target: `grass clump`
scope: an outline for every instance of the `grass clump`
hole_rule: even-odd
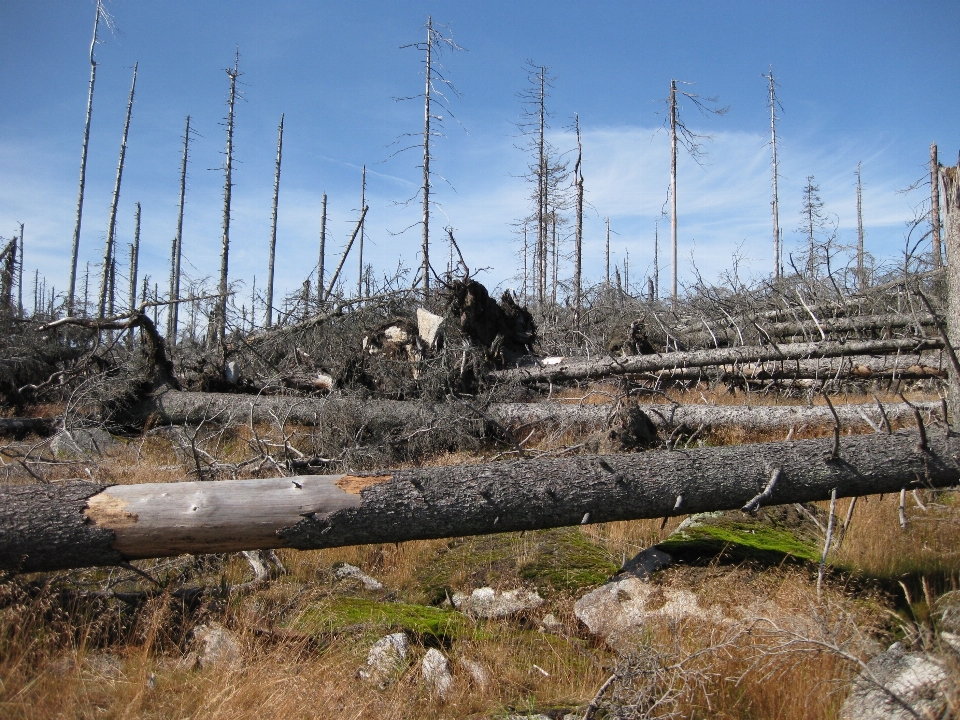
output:
[[[406,631],[418,637],[448,641],[465,637],[475,637],[477,633],[472,623],[459,612],[442,608],[398,602],[384,602],[370,599],[350,597],[337,597],[329,602],[307,608],[291,623],[292,629],[313,634],[322,634],[353,629],[361,629],[382,632]]]

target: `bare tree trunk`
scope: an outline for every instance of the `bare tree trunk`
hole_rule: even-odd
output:
[[[538,110],[539,121],[538,140],[538,165],[539,169],[538,184],[538,233],[537,250],[538,300],[541,305],[545,302],[546,288],[547,254],[547,205],[548,183],[548,163],[545,138],[546,120],[545,99],[546,95],[545,74],[545,67],[541,65],[539,78],[540,84]]]
[[[932,251],[932,259],[934,270],[943,267],[943,255],[941,247],[940,195],[939,190],[939,167],[937,145],[933,142],[930,147],[930,169],[931,203],[930,219],[931,225]]]
[[[171,347],[175,346],[177,342],[178,323],[180,292],[180,273],[182,254],[182,236],[186,180],[189,146],[190,124],[189,114],[186,118],[184,137],[184,142],[181,167],[180,188],[178,213],[177,230],[171,253],[170,297],[171,303],[168,310],[167,340]]]
[[[23,486],[4,486],[0,492],[0,569],[17,572],[47,571],[87,566],[107,566],[142,558],[285,547],[307,549],[505,532],[742,508],[750,503],[782,504],[895,492],[904,488],[953,486],[960,478],[953,456],[958,451],[957,440],[938,433],[918,447],[919,433],[904,432],[845,437],[836,449],[833,439],[774,443],[620,455],[530,459],[481,465],[418,468],[372,473],[231,481],[112,485],[79,481]]]
[[[606,231],[605,254],[605,281],[608,289],[610,286],[611,281],[610,272],[610,226],[609,217],[605,218]]]
[[[18,317],[22,319],[24,317],[23,296],[23,281],[24,259],[24,223],[20,223],[19,246],[18,284]],[[67,314],[70,315],[72,311],[72,307],[68,307]],[[68,302],[72,299],[69,295]]]
[[[654,255],[654,269],[653,287],[652,300],[659,300],[660,293],[659,274],[659,251],[658,228],[658,221],[655,221],[655,228]]]
[[[947,310],[946,315],[948,336],[954,349],[960,347],[960,176],[960,161],[956,167],[939,167],[939,177],[943,187],[943,195],[946,231],[947,279]],[[960,418],[960,373],[951,370],[949,377],[949,391],[950,410],[954,425]]]
[[[362,210],[361,215],[350,239],[344,251],[340,261],[336,269],[324,294],[324,299],[328,298],[334,287],[351,248],[362,227],[368,208],[365,206]]]
[[[124,129],[122,139],[115,184],[108,223],[105,246],[102,277],[99,300],[99,317],[103,318],[105,314],[108,289],[109,276],[114,258],[114,240],[118,207],[128,134],[134,98],[137,73],[137,63],[135,63],[132,82],[128,100]]]
[[[357,298],[363,297],[364,262],[363,257],[365,229],[365,223],[361,223],[359,238],[358,259]],[[361,203],[361,208],[366,207],[365,197],[366,181],[366,169],[364,164],[362,168]]]
[[[774,262],[774,277],[777,281],[780,277],[780,258],[781,254],[780,243],[779,209],[778,192],[778,167],[776,125],[776,108],[777,104],[775,83],[771,64],[769,74],[765,76],[769,82],[768,101],[771,117],[772,180],[772,190],[773,240]]]
[[[857,205],[857,236],[858,240],[857,251],[857,288],[862,293],[867,286],[867,281],[864,260],[864,236],[862,210],[862,192],[861,169],[861,164],[859,161],[856,173],[857,177],[857,193],[856,197]]]
[[[576,190],[576,214],[574,272],[574,323],[578,326],[582,307],[582,262],[584,179],[582,171],[582,149],[581,134],[578,115],[575,115],[575,126],[577,138],[577,158],[574,171]]]
[[[94,58],[94,54],[102,8],[102,0],[97,0],[95,18],[95,24],[89,52],[89,58],[91,67],[88,94],[88,98],[84,136],[81,159],[76,217],[72,243],[71,260],[71,268],[67,298],[67,315],[73,314],[77,267],[85,183],[86,164],[92,114],[92,103],[94,91],[97,64]]]
[[[670,100],[671,160],[670,187],[671,203],[671,301],[675,308],[678,300],[677,266],[678,246],[677,232],[678,228],[677,207],[677,117],[676,94],[676,80],[671,80]]]
[[[317,294],[317,310],[321,309],[325,298],[324,293],[325,259],[326,232],[327,212],[327,196],[324,192],[322,196],[321,215],[321,220],[318,269]]]
[[[226,70],[230,83],[228,104],[227,135],[225,169],[222,248],[220,274],[218,290],[219,296],[212,325],[211,343],[223,347],[226,325],[226,316],[228,285],[228,271],[229,237],[231,214],[234,114],[236,95],[236,79],[241,74],[238,69],[239,55],[237,51],[234,68]]]
[[[938,338],[923,339],[895,339],[891,340],[799,343],[780,345],[751,346],[631,356],[620,358],[606,357],[590,360],[579,358],[548,358],[546,362],[490,372],[487,377],[502,382],[553,382],[583,380],[676,368],[706,367],[718,365],[757,362],[799,360],[815,357],[823,358],[870,354],[892,354],[942,348],[944,343]]]
[[[432,25],[432,17],[428,15],[425,72],[425,102],[423,152],[422,217],[422,282],[422,289],[424,301],[428,298],[430,287],[429,236],[430,202],[430,156],[432,81],[432,51],[434,40]]]
[[[278,214],[278,203],[281,167],[284,114],[282,114],[279,125],[274,187],[271,222],[271,231],[269,249],[266,308],[266,320],[265,327],[272,327],[274,284],[274,272],[276,241],[276,234]]]
[[[128,288],[129,308],[129,312],[133,313],[136,309],[137,283],[141,218],[141,207],[139,202],[136,203],[135,218],[134,241],[131,246],[130,255],[129,284]],[[127,344],[128,348],[132,348],[134,339],[134,331],[132,328],[127,337]]]

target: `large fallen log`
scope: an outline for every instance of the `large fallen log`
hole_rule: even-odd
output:
[[[488,372],[488,378],[499,381],[519,383],[581,381],[613,376],[672,369],[776,361],[805,360],[814,357],[825,358],[857,355],[910,353],[943,348],[943,341],[938,338],[922,339],[899,339],[867,341],[799,343],[775,345],[751,346],[706,350],[628,356],[621,358],[607,356],[591,360],[580,358],[542,358],[533,363],[513,368]]]
[[[212,421],[221,424],[285,422],[309,426],[341,420],[345,412],[356,413],[361,424],[377,423],[381,425],[416,427],[427,425],[437,417],[452,417],[457,413],[468,416],[481,412],[457,403],[424,403],[380,400],[361,403],[336,397],[304,398],[180,392],[172,391],[157,395],[149,410],[157,422],[186,425]],[[683,425],[708,429],[721,426],[760,431],[786,430],[793,426],[833,424],[834,418],[828,407],[819,406],[675,405],[661,403],[639,405],[658,428],[669,429]],[[542,423],[552,423],[566,426],[583,425],[603,425],[615,407],[609,404],[566,404],[555,402],[538,403],[496,403],[484,408],[483,414],[505,426],[516,427]],[[884,420],[877,404],[836,405],[836,410],[843,428],[867,428],[871,422],[879,427]],[[912,422],[913,410],[903,402],[883,405],[887,417],[892,423]],[[915,404],[927,413],[941,408],[938,402]]]
[[[479,465],[419,468],[372,473],[251,480],[107,486],[85,482],[0,487],[0,570],[27,572],[115,564],[141,558],[286,547],[308,549],[450,537],[677,515],[751,506],[824,500],[835,490],[837,497],[895,492],[904,488],[953,486],[960,480],[957,462],[960,440],[943,434],[900,431],[891,435],[868,435],[843,438],[836,449],[833,439],[761,444],[617,455],[530,459]]]
[[[773,339],[777,341],[800,336],[806,339],[822,338],[821,331],[828,336],[843,333],[868,333],[880,330],[889,330],[916,327],[932,327],[936,325],[936,319],[928,313],[915,315],[903,313],[897,314],[858,316],[799,321],[766,323],[744,319],[740,328],[727,326],[691,328],[679,333],[678,338],[689,347],[700,347],[729,346],[743,343],[743,334],[755,341],[758,336]]]

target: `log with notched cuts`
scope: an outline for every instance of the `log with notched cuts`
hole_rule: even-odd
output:
[[[898,491],[902,488],[955,486],[959,478],[960,439],[931,431],[928,446],[923,446],[919,432],[902,432],[842,438],[837,458],[833,457],[833,439],[705,448],[618,455],[527,459],[480,465],[418,468],[356,475],[302,476],[275,479],[110,486],[82,481],[0,488],[0,569],[25,572],[112,564],[139,558],[284,547],[308,549],[525,530],[740,508],[762,495],[764,505],[823,500],[835,489],[838,497]]]
[[[531,364],[487,373],[490,379],[505,382],[559,382],[597,379],[605,377],[674,369],[775,361],[803,360],[816,357],[825,358],[857,355],[910,353],[942,348],[944,343],[939,338],[862,341],[794,343],[789,344],[753,346],[629,356],[618,358],[608,356],[592,360],[581,358],[542,358]]]

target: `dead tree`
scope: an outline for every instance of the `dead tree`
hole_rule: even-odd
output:
[[[95,14],[95,23],[89,52],[90,72],[86,118],[81,158],[76,217],[72,243],[71,260],[71,268],[66,301],[68,316],[73,314],[74,299],[83,203],[85,187],[85,177],[92,113],[92,103],[94,91],[97,64],[94,57],[94,52],[97,41],[99,23],[102,15],[109,25],[110,20],[102,8],[102,0],[97,0]]]
[[[14,313],[13,294],[13,287],[16,276],[18,240],[15,235],[0,252],[0,310],[12,317]]]
[[[266,307],[266,320],[265,327],[272,327],[274,287],[274,270],[276,243],[276,235],[278,215],[278,205],[281,167],[284,117],[282,113],[279,125],[273,199],[271,221],[271,231],[269,249]]]
[[[141,207],[139,201],[136,204],[134,223],[135,223],[134,236],[134,241],[130,247],[129,290],[128,289],[129,306],[129,310],[132,314],[136,308],[138,263],[139,257],[140,230],[141,224]],[[132,347],[133,343],[133,330],[127,335],[127,341],[128,347]]]
[[[369,473],[230,481],[113,485],[79,481],[0,488],[0,568],[13,572],[36,572],[88,566],[110,566],[141,558],[286,547],[308,549],[506,532],[733,509],[897,492],[904,488],[935,488],[955,485],[960,478],[954,458],[959,449],[956,437],[904,431],[842,438],[614,455],[527,459],[481,465],[413,468]]]
[[[111,205],[107,229],[102,272],[101,284],[98,305],[98,316],[103,319],[107,312],[107,296],[110,291],[111,275],[115,263],[114,242],[116,227],[116,222],[128,135],[134,99],[138,64],[135,63],[132,82],[129,95],[118,163],[117,172]]]
[[[939,167],[937,145],[933,142],[930,147],[930,171],[931,203],[930,216],[932,247],[932,263],[935,270],[943,267],[943,255],[941,245],[940,193],[939,192]]]
[[[584,178],[582,168],[582,150],[581,133],[578,116],[576,113],[574,117],[577,142],[577,158],[574,169],[574,181],[576,189],[576,215],[574,269],[574,278],[573,282],[575,323],[579,323],[582,299],[582,264],[583,228]]]
[[[326,242],[327,202],[327,196],[324,192],[322,196],[319,248],[318,275],[317,284],[317,310],[321,310],[325,298],[324,293],[324,286]]]
[[[365,233],[365,222],[362,222],[360,228],[358,252],[358,267],[357,290],[357,298],[363,297],[364,262],[363,257]],[[366,169],[364,164],[362,168],[361,197],[360,208],[366,207],[365,197],[366,183]]]
[[[190,132],[190,115],[186,119],[180,178],[180,188],[177,225],[177,230],[171,251],[171,266],[169,299],[171,303],[168,311],[167,336],[168,341],[172,347],[176,345],[177,339],[180,291],[180,273],[182,254],[182,236],[186,181]]]
[[[345,248],[340,261],[333,275],[330,280],[329,284],[323,295],[324,300],[328,299],[335,286],[350,250],[362,227],[368,208],[365,206],[362,210],[356,226]]]
[[[861,164],[859,161],[856,172],[857,180],[856,200],[857,208],[857,290],[863,292],[868,285],[865,268],[864,243],[864,234],[862,210],[862,191]]]
[[[960,347],[960,261],[960,185],[960,161],[956,167],[939,167],[939,179],[943,187],[943,197],[946,225],[946,246],[948,282],[948,297],[946,319],[947,331],[951,345],[955,348]],[[950,410],[954,423],[960,416],[960,368],[954,367],[950,375]]]
[[[823,214],[824,203],[819,195],[820,189],[818,185],[814,183],[814,175],[806,177],[806,184],[803,190],[801,212],[801,226],[797,229],[807,237],[809,246],[808,250],[809,254],[806,267],[808,275],[813,279],[816,275],[818,264],[815,233],[826,226],[827,220]]]
[[[773,74],[771,64],[769,74],[763,75],[768,81],[768,106],[770,110],[771,124],[772,181],[772,193],[773,239],[774,265],[774,279],[779,279],[781,275],[781,260],[778,185],[778,168],[776,122],[776,107],[781,107],[776,97],[776,84]]]
[[[675,306],[678,300],[677,279],[678,228],[677,205],[677,159],[678,143],[682,144],[693,159],[699,163],[704,154],[701,141],[712,137],[694,134],[681,119],[678,104],[677,80],[671,80],[671,87],[668,101],[671,154],[670,192],[671,198],[671,264],[672,268],[671,285],[671,300]],[[717,97],[703,99],[697,94],[680,91],[680,95],[690,100],[703,115],[724,115],[729,108],[716,106]]]
[[[232,182],[234,118],[236,95],[236,80],[241,74],[238,68],[239,53],[237,50],[234,67],[225,70],[230,80],[228,103],[227,134],[224,169],[225,173],[223,218],[222,225],[223,229],[218,297],[211,327],[212,332],[208,334],[211,344],[217,344],[222,347],[226,328],[226,318],[228,291],[228,272],[229,240],[231,213]]]

